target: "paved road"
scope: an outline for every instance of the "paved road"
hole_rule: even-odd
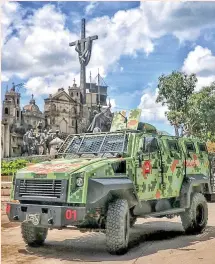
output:
[[[209,220],[208,227],[205,233],[197,236],[185,236],[180,222],[180,218],[175,218],[171,220],[167,219],[155,219],[139,220],[132,230],[130,242],[130,250],[126,255],[120,256],[113,256],[107,253],[105,249],[105,235],[98,233],[81,233],[78,231],[73,231],[65,230],[61,231],[55,230],[50,231],[44,247],[38,248],[32,248],[26,247],[21,237],[20,230],[20,226],[16,224],[7,223],[4,215],[2,219],[2,263],[19,264],[23,263],[44,264],[84,263],[91,264],[99,263],[108,264],[106,263],[115,264],[123,263],[142,264],[155,264],[159,263],[166,264],[215,264],[215,204],[209,204]]]

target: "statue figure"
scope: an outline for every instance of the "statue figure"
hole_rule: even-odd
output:
[[[63,140],[59,138],[59,130],[56,130],[56,133],[54,137],[49,144],[50,148],[50,155],[56,155],[58,151],[57,150],[63,142]]]
[[[33,135],[33,129],[30,129],[27,134],[26,136],[27,138],[27,143],[28,155],[32,155],[33,150],[34,146],[34,142],[35,138]]]
[[[29,154],[29,150],[28,146],[29,148],[28,143],[28,135],[30,131],[28,131],[24,134],[23,138],[23,142],[21,148],[21,156],[26,153],[27,153],[27,156]]]
[[[40,139],[39,143],[43,150],[42,149],[42,154],[45,155],[47,154],[47,146],[46,142],[47,134],[47,130],[45,129],[44,131],[40,133],[39,137]]]
[[[100,113],[96,110],[93,111],[94,117],[92,122],[89,127],[87,131],[90,132],[98,132],[103,130],[104,125],[106,122],[110,122],[112,120],[105,114],[107,113],[111,106],[110,104],[108,107],[101,112]]]
[[[79,60],[80,64],[84,64],[82,65],[87,66],[90,60],[92,48],[92,42],[91,37],[87,37],[85,41],[85,46],[84,50],[82,49],[81,48],[81,41],[79,40],[78,39],[75,43],[75,49],[79,56]]]
[[[50,154],[51,147],[50,144],[51,140],[52,141],[54,137],[52,136],[54,136],[51,129],[50,129],[47,134],[46,139],[46,147],[48,151],[48,154]]]

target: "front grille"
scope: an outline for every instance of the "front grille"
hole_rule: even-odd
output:
[[[67,180],[29,180],[25,179],[27,180],[17,180],[16,183],[16,194],[15,192],[16,197],[20,200],[29,200],[27,199],[34,200],[52,200],[61,201],[65,200],[67,188],[66,189],[67,184]]]

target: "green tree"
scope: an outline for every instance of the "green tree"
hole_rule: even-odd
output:
[[[196,74],[186,75],[185,73],[177,71],[173,71],[170,75],[163,75],[159,77],[158,88],[158,95],[156,101],[162,103],[162,105],[166,105],[168,107],[168,111],[166,113],[167,119],[169,120],[170,124],[174,126],[176,136],[179,136],[179,130],[183,131],[184,126],[186,123],[187,114],[188,110],[188,102],[190,97],[193,93],[197,82]]]
[[[188,135],[192,135],[201,138],[205,140],[210,140],[215,141],[215,82],[214,82],[209,86],[203,87],[200,91],[192,94],[189,99],[188,104],[188,109],[186,125],[187,129]]]

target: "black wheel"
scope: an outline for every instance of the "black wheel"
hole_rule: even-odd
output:
[[[42,246],[47,236],[48,230],[48,228],[38,227],[31,225],[27,223],[23,222],[21,226],[21,231],[23,239],[27,245],[28,244],[31,248],[32,247]]]
[[[187,210],[183,213],[181,215],[182,224],[186,234],[195,234],[202,233],[205,229],[207,225],[208,217],[208,209],[207,202],[204,196],[200,193],[194,193],[191,198],[191,203],[190,208],[186,209]]]
[[[137,219],[137,218],[133,216],[133,218],[131,215],[130,220],[130,227],[133,227],[134,226]]]
[[[112,254],[124,254],[127,252],[128,248],[129,237],[130,221],[130,215],[127,201],[126,200],[118,199],[109,205],[107,214],[106,225],[106,244],[108,252]]]

